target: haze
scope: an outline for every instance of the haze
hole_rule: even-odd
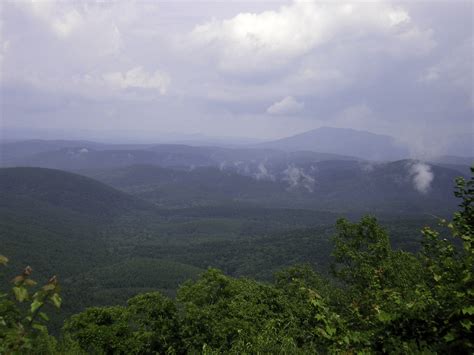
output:
[[[402,2],[378,1],[345,3],[338,1],[251,1],[214,2],[75,1],[65,2],[43,1],[3,1],[1,5],[0,49],[1,77],[0,95],[3,139],[44,138],[90,139],[106,141],[161,142],[192,137],[213,137],[241,143],[277,139],[323,126],[355,129],[390,135],[408,144],[413,154],[442,153],[472,156],[473,112],[473,5],[472,1]]]

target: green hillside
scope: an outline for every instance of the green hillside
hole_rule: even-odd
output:
[[[290,209],[312,209],[342,213],[411,214],[420,214],[424,213],[448,215],[456,208],[456,201],[450,192],[455,178],[461,174],[459,171],[409,160],[384,163],[371,163],[348,160],[334,160],[308,163],[298,166],[282,164],[267,165],[266,178],[255,177],[250,173],[243,175],[232,170],[222,170],[211,167],[179,170],[148,165],[136,165],[115,169],[90,170],[80,172],[164,208],[181,208],[228,205],[237,203],[262,207],[276,207]],[[415,170],[421,167],[423,176]],[[425,184],[422,189],[416,184]],[[421,179],[429,179],[425,183]]]
[[[331,243],[329,238],[334,231],[334,225],[340,214],[314,210],[267,207],[254,203],[214,200],[214,205],[179,208],[160,208],[95,180],[80,175],[42,168],[0,168],[0,229],[1,253],[12,259],[3,279],[8,280],[26,265],[33,265],[36,279],[43,280],[56,273],[61,283],[65,300],[61,317],[52,319],[52,327],[57,330],[65,317],[93,305],[107,305],[121,303],[139,293],[157,289],[168,295],[174,295],[178,287],[184,280],[193,278],[208,267],[218,267],[233,276],[245,276],[270,281],[274,272],[295,264],[308,264],[324,273],[329,271]],[[242,184],[231,184],[226,182],[262,183],[249,178],[205,168],[189,177],[187,172],[145,166],[143,171],[153,173],[141,175],[145,186],[156,177],[157,170],[165,182],[172,183],[175,176],[181,187],[185,183],[198,192],[201,182],[213,173],[218,192],[220,178],[224,180],[222,190],[238,191]],[[381,214],[382,223],[394,232],[393,245],[397,248],[418,251],[419,231],[421,226],[435,223],[434,218],[417,214],[411,216],[399,214]],[[105,172],[119,181],[134,183],[137,170],[132,167],[125,170],[127,179],[117,173]],[[359,214],[345,214],[354,220]],[[206,191],[212,192],[212,183]]]
[[[148,165],[135,165],[130,167],[94,172],[85,171],[89,176],[141,198],[152,202],[163,207],[184,207],[214,205],[232,201],[265,202],[282,193],[282,199],[288,195],[282,184],[264,181],[258,181],[250,177],[241,175],[234,172],[225,172],[213,167],[200,167],[190,171],[182,170],[176,170]]]
[[[0,169],[0,193],[4,204],[10,203],[14,204],[21,200],[23,204],[33,206],[37,205],[41,208],[57,208],[66,211],[95,218],[104,218],[131,211],[151,208],[146,203],[123,193],[109,186],[87,177],[58,170],[39,168],[28,168],[6,168]]]

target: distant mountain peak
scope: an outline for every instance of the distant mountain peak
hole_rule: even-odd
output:
[[[260,144],[259,147],[278,149],[286,151],[297,151],[306,150],[316,152],[355,156],[363,159],[374,160],[395,160],[408,157],[408,149],[398,144],[393,137],[374,133],[347,128],[343,128],[327,127],[325,126],[288,137]]]

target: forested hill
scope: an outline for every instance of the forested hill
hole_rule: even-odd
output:
[[[63,323],[62,337],[55,338],[48,333],[46,306],[62,307],[61,289],[57,277],[50,278],[40,289],[31,278],[32,269],[28,267],[13,280],[11,291],[0,291],[0,353],[46,353],[51,354],[74,353],[140,354],[157,353],[181,354],[190,353],[216,354],[265,353],[305,354],[314,353],[390,353],[420,353],[473,354],[472,328],[474,312],[472,292],[474,286],[472,276],[474,257],[472,248],[474,233],[474,177],[469,182],[459,177],[455,192],[460,204],[451,221],[439,220],[441,230],[424,227],[420,253],[392,249],[389,235],[374,217],[366,216],[356,223],[339,219],[330,239],[323,237],[323,243],[331,239],[332,271],[330,276],[308,266],[292,266],[275,274],[274,281],[265,283],[247,278],[233,278],[216,269],[209,269],[196,279],[201,270],[184,264],[146,257],[123,258],[118,262],[91,270],[73,281],[78,287],[72,292],[64,293],[65,298],[72,297],[77,304],[95,296],[96,305],[70,317]],[[180,286],[175,298],[165,297],[159,288],[149,288],[163,269],[171,270],[158,278],[171,287],[182,277],[192,278]],[[269,262],[264,258],[278,246],[269,241],[262,254],[252,256],[265,268]],[[98,306],[97,289],[99,285],[106,288],[100,294],[114,300],[111,306]],[[286,239],[286,253],[278,256],[280,262],[298,249],[288,250],[297,240]],[[317,236],[311,236],[312,242],[307,238],[306,248],[317,246]],[[155,257],[159,255],[161,241],[155,250],[142,246]],[[136,294],[125,303],[119,304],[119,296]],[[0,266],[8,265],[8,259],[0,254]],[[71,288],[71,282],[66,279],[65,288]],[[96,281],[95,288],[86,286]],[[151,241],[148,235],[142,241]],[[133,286],[132,290],[122,287]]]
[[[427,164],[412,160],[405,160],[378,164],[348,160],[328,160],[330,161],[308,162],[292,165],[285,163],[268,163],[253,171],[251,166],[244,172],[240,173],[231,168],[202,167],[191,169],[173,169],[150,165],[136,165],[112,169],[86,170],[80,172],[126,192],[164,207],[188,207],[198,205],[218,205],[231,202],[247,202],[269,207],[316,209],[337,212],[412,214],[420,213],[449,214],[456,208],[456,201],[451,192],[454,179],[462,173],[458,171],[433,164]]]
[[[100,238],[100,233],[104,226],[111,223],[125,215],[153,210],[153,206],[97,181],[83,176],[62,171],[39,168],[5,168],[0,170],[0,244],[4,253],[10,255],[13,260],[12,267],[21,267],[32,262],[41,271],[41,275],[60,271],[63,278],[96,266],[109,260],[104,240]]]
[[[24,207],[43,206],[47,208],[54,208],[85,215],[95,218],[111,216],[130,211],[151,209],[151,205],[102,183],[87,177],[59,170],[39,168],[6,168],[0,169],[0,193],[2,204],[17,204],[23,201]]]

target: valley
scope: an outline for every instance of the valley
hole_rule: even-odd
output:
[[[195,279],[211,266],[235,277],[244,276],[270,282],[275,272],[294,265],[307,264],[325,275],[329,270],[335,222],[340,216],[355,220],[368,213],[376,216],[391,233],[393,247],[414,252],[419,249],[420,227],[427,225],[436,226],[438,217],[449,215],[457,206],[450,187],[460,171],[445,166],[411,160],[375,162],[342,156],[309,152],[286,152],[274,150],[171,146],[134,147],[130,150],[92,150],[100,145],[82,142],[81,148],[66,147],[77,142],[48,143],[26,142],[21,150],[16,142],[15,151],[23,151],[21,159],[3,158],[3,165],[32,166],[0,168],[0,229],[2,252],[12,260],[5,277],[9,278],[27,264],[33,266],[37,278],[44,279],[55,273],[61,279],[65,300],[62,315],[53,321],[56,328],[65,317],[89,306],[123,303],[132,296],[151,289],[173,297],[179,285],[189,279]],[[418,165],[427,171],[431,179],[425,186],[415,170]]]

